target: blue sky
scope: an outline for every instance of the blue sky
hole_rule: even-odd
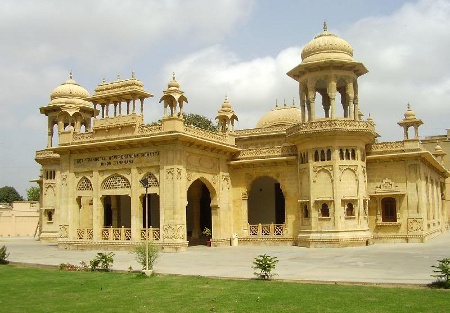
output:
[[[25,189],[33,184],[28,181],[39,176],[39,166],[34,161],[35,151],[46,147],[46,117],[39,114],[39,107],[46,105],[52,90],[67,79],[71,69],[75,80],[91,93],[102,80],[113,81],[118,74],[127,79],[133,71],[155,97],[146,103],[145,122],[161,119],[163,110],[158,101],[174,71],[189,101],[185,108],[189,112],[198,113],[214,118],[226,94],[239,118],[238,128],[254,127],[259,118],[274,107],[275,100],[298,104],[298,85],[284,74],[301,62],[300,55],[303,46],[322,30],[323,21],[327,20],[329,29],[350,43],[354,50],[354,58],[364,63],[370,72],[359,79],[360,108],[367,119],[369,112],[377,125],[380,141],[402,140],[402,129],[395,123],[402,119],[408,102],[425,123],[420,129],[420,136],[444,134],[449,121],[448,104],[450,97],[450,60],[447,56],[450,46],[450,0],[395,1],[391,0],[304,1],[196,0],[127,0],[81,0],[75,1],[53,0],[5,0],[0,3],[0,58],[2,91],[0,95],[0,186],[10,185],[25,196]]]

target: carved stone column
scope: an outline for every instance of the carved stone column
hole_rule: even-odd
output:
[[[333,79],[332,81],[330,81],[328,85],[327,92],[330,102],[331,115],[331,119],[335,119],[336,117],[335,106],[336,88],[336,83]]]

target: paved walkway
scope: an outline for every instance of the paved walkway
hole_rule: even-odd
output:
[[[279,262],[275,271],[278,275],[277,279],[310,281],[407,284],[427,284],[433,281],[431,265],[437,264],[436,260],[446,257],[450,257],[450,232],[423,244],[376,244],[365,247],[343,248],[329,248],[311,249],[296,247],[262,246],[243,246],[210,248],[203,246],[189,247],[187,252],[177,253],[163,253],[154,267],[155,272],[169,274],[196,275],[216,277],[253,278],[252,262],[260,253],[278,257]],[[10,256],[8,260],[12,262],[49,265],[58,265],[62,263],[78,264],[80,260],[88,261],[94,257],[98,251],[68,250],[59,250],[55,244],[47,244],[39,242],[32,238],[10,238],[0,237],[0,246],[6,245]],[[125,251],[115,251],[113,270],[127,270],[131,265],[133,269],[140,269],[139,265],[135,260],[133,254]]]

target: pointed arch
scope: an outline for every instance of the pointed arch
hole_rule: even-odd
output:
[[[93,189],[91,181],[85,176],[83,176],[79,181],[77,185],[77,191],[92,191]]]
[[[151,172],[147,172],[144,176],[142,176],[141,182],[143,178],[144,179],[147,179],[148,182],[147,185],[148,188],[155,187],[159,187],[159,182],[156,176]]]
[[[129,180],[125,177],[119,174],[114,174],[108,177],[102,182],[101,187],[104,190],[120,189],[127,188],[131,188],[131,186]]]

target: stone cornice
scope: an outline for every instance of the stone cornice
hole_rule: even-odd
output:
[[[291,127],[286,130],[287,137],[298,135],[315,133],[334,132],[344,131],[345,132],[365,132],[377,137],[378,135],[375,130],[375,126],[373,122],[369,121],[358,121],[350,119],[345,118],[343,119],[322,119],[309,122],[302,123]]]

